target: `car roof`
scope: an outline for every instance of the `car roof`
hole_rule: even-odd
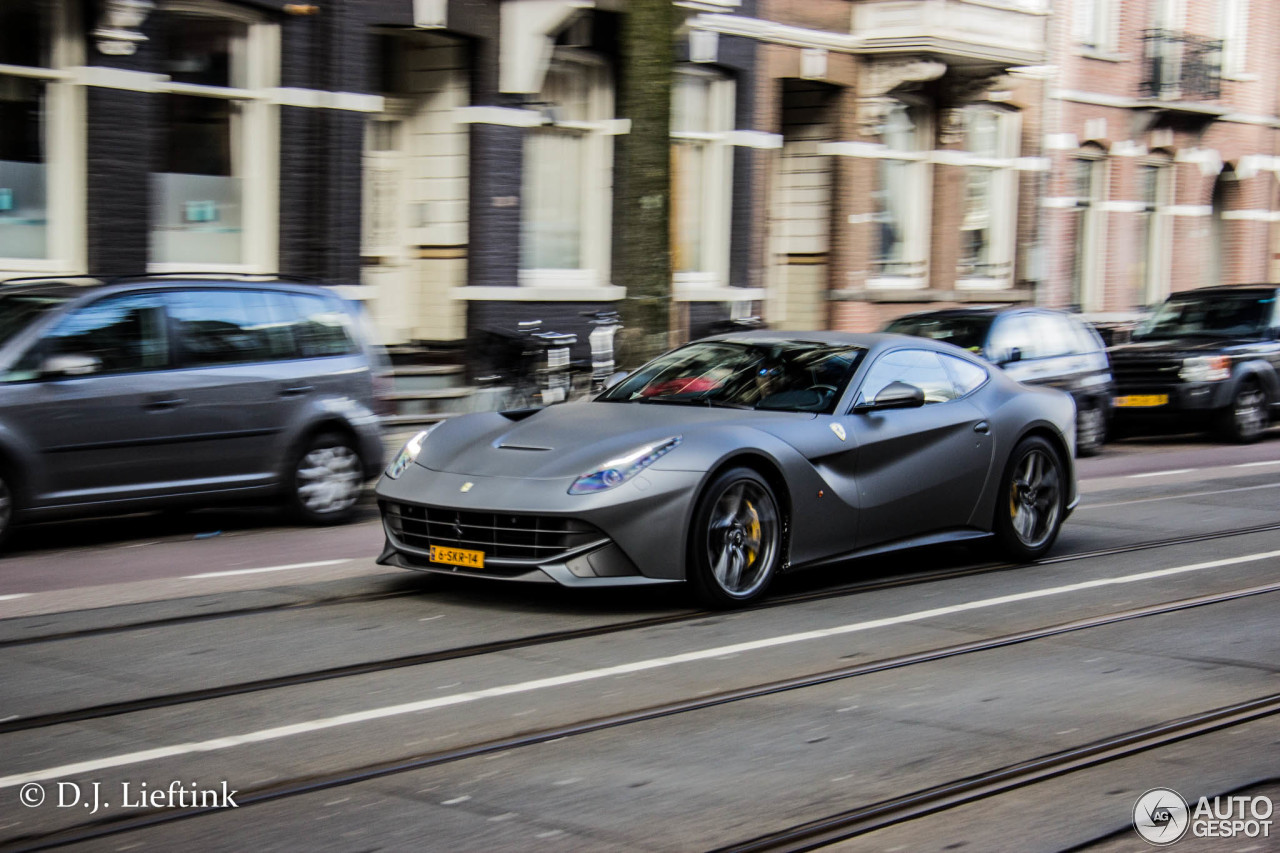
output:
[[[759,345],[797,343],[813,343],[854,346],[870,351],[878,351],[897,345],[928,348],[953,354],[960,353],[970,358],[972,354],[950,343],[931,339],[894,333],[878,332],[806,331],[786,332],[774,330],[756,330],[747,332],[733,332],[701,339]]]
[[[1003,314],[1016,313],[1036,313],[1072,316],[1071,312],[1038,306],[1022,305],[977,305],[973,306],[956,307],[915,312],[903,315],[894,320],[939,317],[962,317],[966,316],[983,317],[992,317]]]
[[[1169,295],[1168,299],[1189,298],[1205,294],[1236,292],[1274,292],[1280,285],[1272,283],[1236,283],[1210,286],[1175,292]]]
[[[326,287],[322,282],[284,276],[186,273],[110,276],[70,276],[13,278],[0,282],[0,295],[20,293],[39,294],[73,298],[96,292],[160,289],[166,289],[174,286],[212,288],[266,288],[313,292]]]

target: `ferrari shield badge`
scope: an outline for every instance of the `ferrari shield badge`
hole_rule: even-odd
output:
[[[472,489],[474,484],[471,482],[466,482],[460,487],[460,491],[464,493],[468,492]]]
[[[844,427],[839,423],[833,423],[829,425],[833,432],[841,441],[845,441],[847,437]]]

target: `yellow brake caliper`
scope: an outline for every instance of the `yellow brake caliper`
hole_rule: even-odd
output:
[[[761,535],[761,528],[759,516],[751,502],[747,500],[746,505],[751,517],[751,521],[749,527],[749,542],[747,543],[748,566],[755,562],[757,552],[754,546],[760,541]]]

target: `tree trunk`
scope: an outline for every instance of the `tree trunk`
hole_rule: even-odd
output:
[[[673,0],[630,0],[623,18],[619,91],[619,116],[631,119],[630,133],[618,137],[615,177],[615,282],[627,288],[623,312],[626,328],[621,355],[625,367],[633,367],[667,349],[670,329],[671,283],[670,228],[670,108],[674,56],[673,47],[675,16]]]

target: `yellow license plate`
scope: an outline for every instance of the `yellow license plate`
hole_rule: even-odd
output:
[[[1128,407],[1132,408],[1149,407],[1155,407],[1167,405],[1169,399],[1167,394],[1158,394],[1154,395],[1132,395],[1115,397],[1113,401],[1116,407]]]
[[[484,568],[484,553],[480,551],[455,548],[447,548],[433,545],[430,550],[430,561],[463,567],[480,569]]]

